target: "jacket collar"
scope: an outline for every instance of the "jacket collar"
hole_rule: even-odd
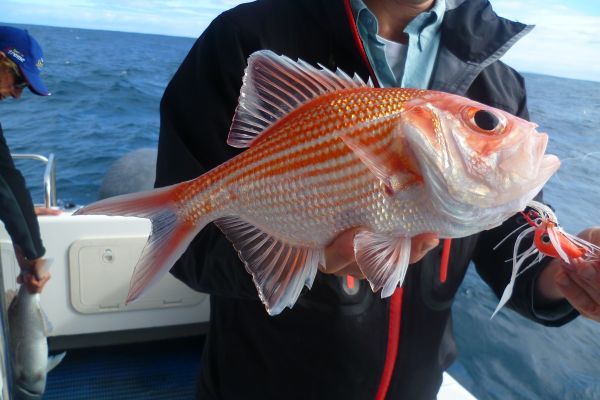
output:
[[[430,85],[431,89],[464,95],[481,71],[504,55],[517,41],[530,31],[533,27],[497,16],[493,10],[488,0],[447,0],[447,10],[442,24],[441,41],[435,68],[432,77]]]
[[[447,10],[442,25],[442,45],[464,62],[480,63],[502,51],[501,56],[516,41],[515,37],[521,37],[525,29],[532,29],[524,24],[508,20],[495,14],[488,0],[447,0]]]
[[[513,44],[530,31],[533,27],[497,16],[493,10],[488,0],[446,0],[446,11],[442,24],[441,42],[435,69],[432,76],[430,88],[464,95],[471,84],[481,70],[500,58]],[[348,15],[346,0],[307,0],[297,3],[306,5],[315,15],[315,20],[323,24],[324,31],[331,33],[330,44],[333,52],[350,56],[338,58],[339,64],[327,66],[359,73],[364,79],[369,76],[370,66],[355,63],[357,59],[362,59],[361,51],[354,37],[353,29],[354,21],[352,15]]]

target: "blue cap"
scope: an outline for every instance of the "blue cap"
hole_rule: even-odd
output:
[[[43,53],[41,48],[37,41],[25,30],[6,26],[0,26],[0,50],[18,66],[31,91],[37,95],[46,96],[51,94],[42,81],[40,75],[40,71],[43,66]]]

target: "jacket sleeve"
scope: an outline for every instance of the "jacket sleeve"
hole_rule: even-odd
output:
[[[226,145],[226,139],[237,103],[248,52],[232,24],[223,13],[210,25],[196,42],[168,85],[162,97],[160,111],[160,130],[155,187],[160,187],[195,178],[202,173],[228,160],[240,151]],[[171,270],[172,274],[196,290],[215,294],[256,299],[256,292],[246,271],[231,244],[213,224],[209,224],[196,237]]]
[[[43,256],[45,252],[42,242],[37,216],[35,215],[33,203],[23,177],[19,170],[15,166],[0,125],[0,219],[4,224],[10,236],[13,243],[18,245],[28,259],[35,259]]]
[[[480,233],[474,259],[478,273],[492,289],[499,298],[509,282],[513,264],[505,261],[512,258],[516,235],[512,235],[513,240],[508,240],[494,251],[494,247],[503,239],[516,229],[527,222],[520,215],[516,215],[503,223],[500,227]],[[517,278],[511,299],[508,306],[527,318],[547,326],[560,326],[574,319],[578,314],[567,301],[563,300],[549,307],[540,307],[538,301],[539,295],[536,290],[536,284],[539,274],[551,259],[547,257]],[[512,112],[521,118],[529,120],[529,115],[527,107],[527,100],[523,78],[513,71],[516,82],[516,88],[513,92],[515,103]],[[523,250],[531,246],[531,239],[522,245]],[[535,198],[542,202],[542,192]]]

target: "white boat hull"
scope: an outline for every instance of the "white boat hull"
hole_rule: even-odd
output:
[[[184,325],[209,321],[209,296],[194,291],[170,275],[166,276],[140,299],[128,305],[124,304],[133,270],[149,233],[150,225],[148,220],[128,217],[76,216],[66,214],[59,216],[43,216],[39,218],[42,239],[47,250],[45,257],[50,261],[51,280],[47,283],[41,296],[42,306],[54,327],[51,336],[76,335]],[[4,273],[4,284],[6,289],[16,288],[16,281],[19,271],[8,233],[0,225],[0,239],[1,261]]]

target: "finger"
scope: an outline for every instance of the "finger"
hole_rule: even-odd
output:
[[[355,263],[354,246],[354,237],[361,228],[355,228],[346,231],[337,236],[325,249],[325,263],[324,270],[328,273],[335,273],[345,268],[351,263]]]
[[[41,292],[44,287],[51,277],[50,274],[46,274],[43,278],[36,282],[39,289],[38,293]]]
[[[38,288],[35,282],[34,283],[34,278],[32,274],[27,273],[22,275],[23,277],[22,279],[23,283],[22,283],[26,288],[29,293],[33,294],[38,293]]]
[[[21,283],[27,288],[28,292],[32,294],[39,293],[43,290],[43,288],[50,278],[52,276],[48,273],[44,274],[39,280],[33,274],[29,273],[25,273],[21,275]]]
[[[48,280],[48,278],[45,278],[41,280],[31,280],[27,286],[28,289],[30,293],[34,294],[35,293],[41,293],[44,287]]]
[[[358,266],[356,262],[348,264],[345,268],[344,268],[334,273],[337,276],[347,276],[349,275],[354,277],[358,279],[365,279],[364,275]]]
[[[584,230],[577,235],[579,237],[591,243],[596,245],[600,245],[600,227],[596,226],[597,227],[591,227]]]
[[[411,264],[415,263],[422,259],[428,252],[439,245],[439,239],[437,235],[433,233],[425,233],[414,236],[411,241],[411,252],[409,262]]]
[[[572,270],[567,270],[570,279],[576,282],[592,299],[596,303],[600,305],[600,271],[598,271],[598,267],[592,263],[582,263],[580,264],[575,264]]]
[[[561,271],[556,276],[556,281],[561,291],[570,304],[582,314],[592,319],[600,321],[600,307],[577,282],[570,277],[567,271]]]

